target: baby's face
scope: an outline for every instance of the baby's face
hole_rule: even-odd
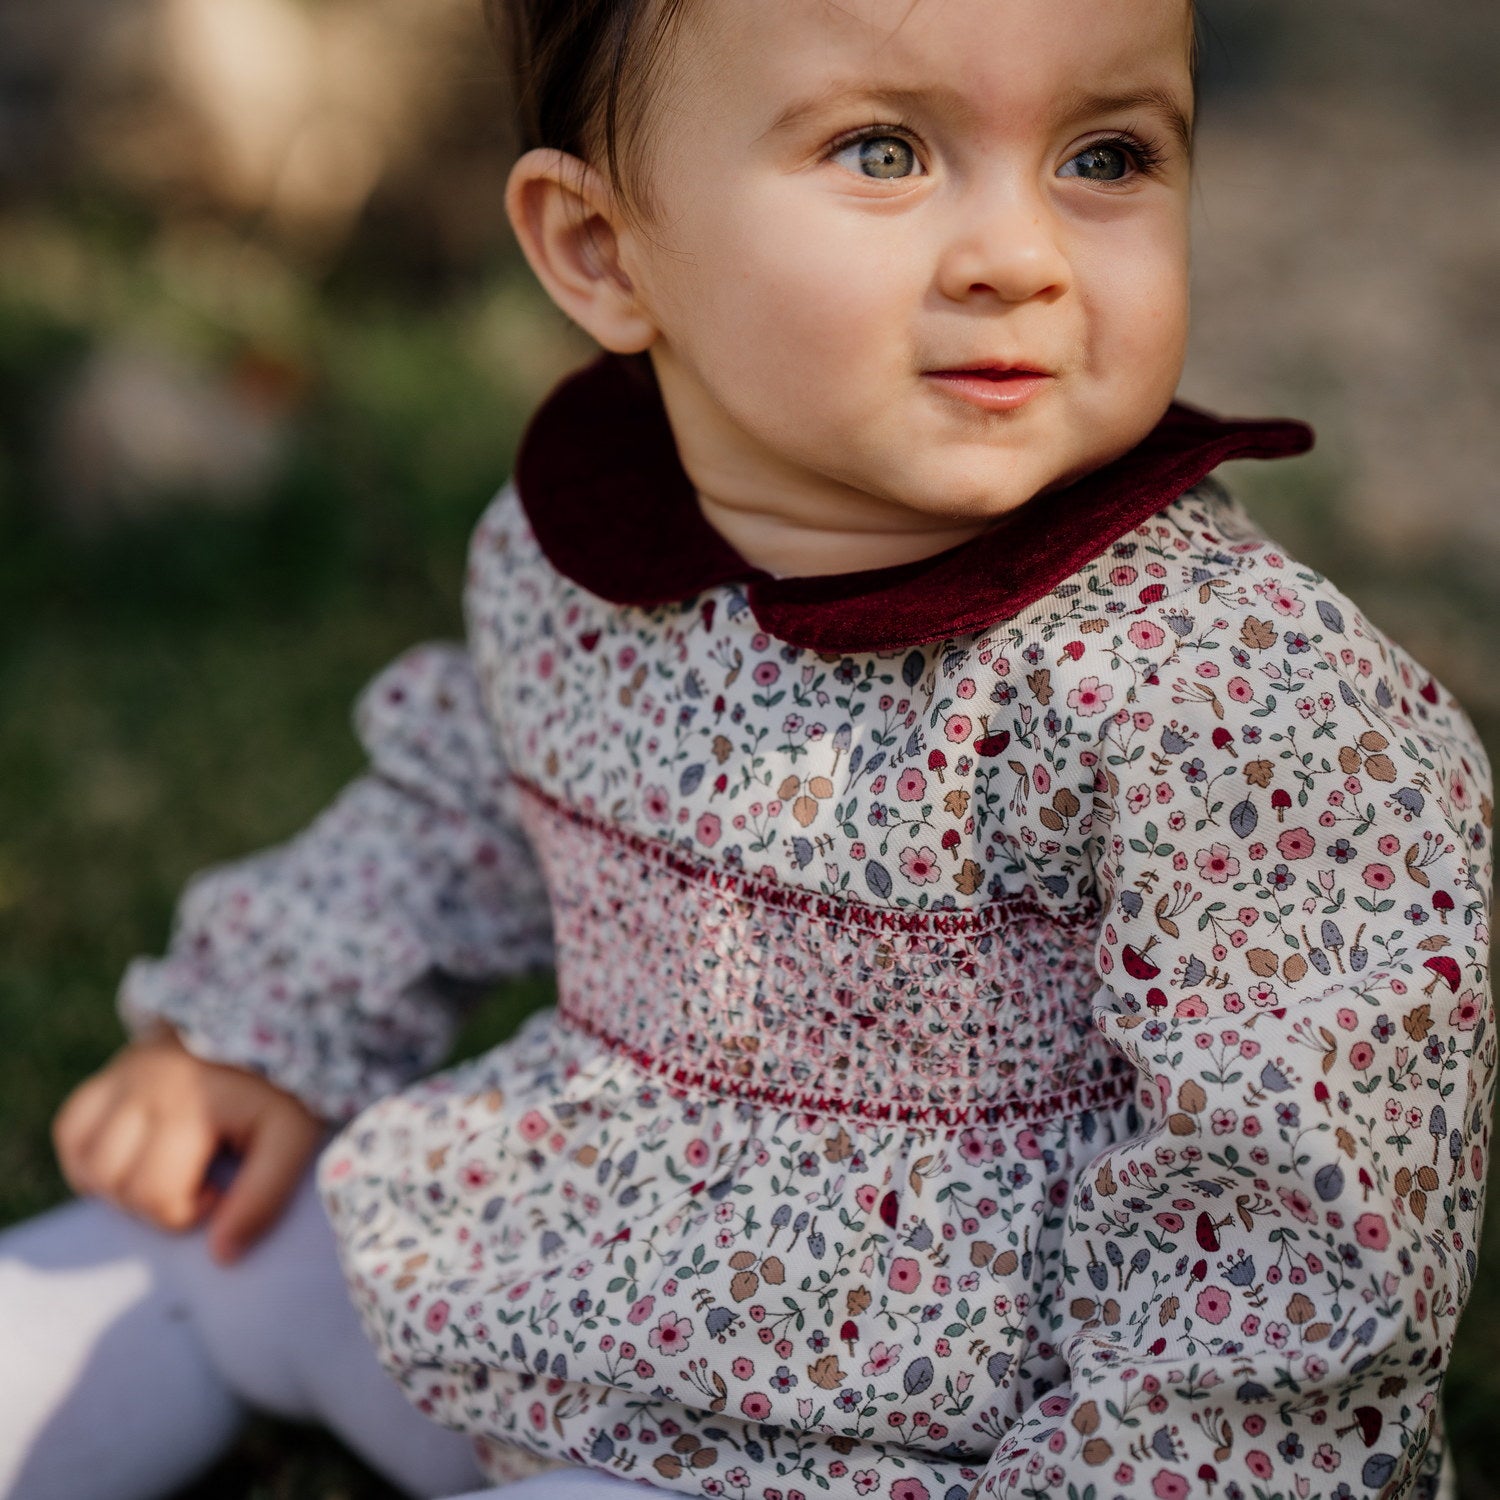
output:
[[[731,488],[843,514],[865,499],[896,526],[932,518],[981,523],[1130,449],[1164,413],[1181,372],[1187,323],[1191,17],[1185,0],[700,0],[683,24],[650,118],[649,182],[656,213],[624,243],[624,263],[658,333],[652,352],[688,472],[703,492]]]

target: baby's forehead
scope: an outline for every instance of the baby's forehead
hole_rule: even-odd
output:
[[[815,98],[867,88],[873,93],[925,93],[976,112],[1035,111],[1064,98],[1174,92],[1185,114],[1191,105],[1194,8],[1190,0],[754,0],[705,0],[693,9],[683,44],[698,55],[698,75],[717,107],[746,103],[769,108],[769,118],[780,119],[791,108],[803,114]]]

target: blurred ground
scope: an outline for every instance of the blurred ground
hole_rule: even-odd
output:
[[[538,394],[586,351],[537,295],[507,241],[500,198],[508,151],[503,88],[467,0],[0,0],[0,1223],[58,1200],[45,1123],[63,1091],[116,1045],[111,991],[130,954],[160,949],[174,895],[191,870],[291,834],[357,769],[347,710],[361,682],[413,639],[455,633],[464,542]],[[1193,353],[1183,395],[1218,410],[1307,416],[1321,431],[1313,457],[1230,475],[1287,548],[1330,574],[1467,703],[1492,749],[1500,744],[1499,368],[1500,200],[1493,169],[1500,7],[1464,0],[1419,10],[1407,0],[1208,0]],[[1491,1414],[1500,1400],[1500,1274],[1492,1227],[1447,1397],[1468,1496],[1500,1494]],[[370,1500],[390,1493],[322,1440],[263,1424],[193,1496]],[[470,1050],[495,1039],[546,990],[501,995],[465,1038]]]

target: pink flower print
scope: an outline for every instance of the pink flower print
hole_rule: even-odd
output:
[[[1349,1060],[1352,1066],[1361,1071],[1367,1069],[1375,1059],[1374,1049],[1369,1042],[1361,1041],[1354,1044],[1349,1050]]]
[[[919,1261],[908,1257],[896,1257],[891,1263],[888,1274],[888,1284],[896,1291],[906,1293],[914,1292],[920,1286],[921,1276]]]
[[[639,1325],[645,1322],[651,1315],[654,1309],[655,1301],[654,1295],[648,1294],[638,1299],[631,1307],[627,1315],[627,1320],[634,1325]]]
[[[710,1156],[710,1150],[708,1144],[700,1136],[689,1141],[684,1149],[684,1154],[687,1164],[696,1168],[706,1165]]]
[[[770,1415],[771,1405],[769,1398],[765,1393],[757,1392],[751,1392],[742,1397],[740,1405],[743,1412],[754,1421],[763,1421]]]
[[[930,1500],[930,1492],[923,1482],[914,1478],[903,1478],[894,1483],[890,1492],[891,1500]]]
[[[1355,1236],[1359,1243],[1368,1248],[1379,1251],[1386,1249],[1389,1243],[1389,1230],[1384,1216],[1374,1212],[1367,1212],[1362,1214],[1355,1220],[1354,1229]]]
[[[868,1212],[873,1209],[878,1198],[878,1188],[873,1184],[867,1183],[860,1186],[856,1191],[856,1201],[863,1211]]]
[[[698,841],[705,847],[712,848],[719,841],[722,831],[722,824],[718,815],[711,813],[704,813],[698,819],[695,830]]]
[[[667,1311],[660,1319],[649,1335],[649,1343],[666,1356],[678,1354],[687,1349],[693,1330],[692,1321]]]
[[[899,777],[897,783],[897,794],[900,800],[908,802],[919,800],[926,791],[926,778],[920,770],[914,767],[908,767]]]
[[[450,1309],[449,1303],[444,1300],[440,1300],[429,1307],[424,1319],[425,1326],[428,1332],[435,1335],[441,1333],[448,1324]]]
[[[1215,843],[1206,850],[1197,851],[1195,861],[1199,872],[1206,881],[1217,884],[1227,883],[1240,869],[1240,862],[1231,853],[1227,845]]]
[[[1277,849],[1285,859],[1299,859],[1308,857],[1314,852],[1316,845],[1313,835],[1304,827],[1285,830],[1277,839]]]
[[[964,1159],[972,1165],[982,1162],[988,1154],[988,1144],[984,1136],[971,1127],[963,1131],[958,1140],[959,1150]]]
[[[1474,1030],[1481,1011],[1481,999],[1478,991],[1467,990],[1458,997],[1458,1002],[1448,1015],[1449,1024],[1461,1031],[1467,1032]]]
[[[1394,876],[1390,867],[1382,863],[1372,863],[1364,867],[1362,875],[1365,884],[1373,889],[1382,890],[1390,888],[1394,881]]]
[[[1188,1482],[1184,1476],[1174,1471],[1162,1470],[1155,1476],[1152,1486],[1152,1493],[1159,1500],[1184,1500],[1189,1492]]]
[[[1304,1222],[1312,1222],[1315,1217],[1311,1201],[1307,1194],[1299,1189],[1282,1188],[1278,1190],[1282,1203],[1296,1218]]]
[[[1153,622],[1145,620],[1137,620],[1128,628],[1127,637],[1137,648],[1149,650],[1161,645],[1165,637],[1165,632],[1160,626]]]
[[[875,1344],[870,1351],[869,1357],[862,1366],[862,1374],[869,1376],[880,1374],[897,1363],[900,1357],[903,1345],[891,1345],[881,1342]]]
[[[643,794],[643,809],[647,818],[654,822],[667,822],[670,814],[670,803],[665,789],[657,784],[645,787]]]
[[[522,1116],[517,1125],[519,1132],[526,1141],[533,1142],[540,1138],[548,1129],[547,1117],[539,1110],[531,1110]]]
[[[1230,679],[1226,685],[1226,692],[1232,700],[1243,703],[1253,700],[1254,692],[1252,685],[1243,677],[1237,676]]]
[[[1259,1007],[1271,1007],[1278,1003],[1278,992],[1276,987],[1267,981],[1260,981],[1248,989],[1248,995],[1253,1004]]]
[[[1266,1453],[1261,1450],[1250,1450],[1245,1457],[1246,1465],[1257,1478],[1264,1479],[1270,1478],[1273,1472],[1272,1462]]]
[[[780,666],[773,661],[761,661],[755,667],[752,674],[754,682],[761,687],[769,687],[777,681],[780,675]]]
[[[1226,1289],[1215,1284],[1203,1288],[1198,1295],[1195,1305],[1197,1314],[1209,1323],[1216,1324],[1223,1322],[1230,1312],[1232,1307],[1231,1299]]]
[[[1395,855],[1401,849],[1401,839],[1393,834],[1388,834],[1381,837],[1377,843],[1377,847],[1380,853],[1387,856]]]
[[[1200,1018],[1208,1014],[1208,1005],[1199,994],[1194,994],[1179,1001],[1174,1008],[1174,1016],[1186,1018]]]
[[[921,885],[937,881],[941,874],[938,864],[938,856],[930,847],[924,847],[916,849],[907,848],[901,852],[899,866],[902,873],[910,883]]]
[[[484,1188],[494,1180],[495,1174],[491,1168],[479,1161],[468,1161],[460,1170],[460,1181],[465,1189],[476,1190]]]
[[[857,1495],[863,1496],[872,1492],[879,1485],[879,1478],[874,1470],[857,1470],[852,1477]]]
[[[1084,714],[1099,714],[1105,711],[1115,691],[1112,686],[1101,683],[1096,675],[1082,680],[1068,695],[1066,704]]]
[[[951,743],[961,743],[966,742],[972,732],[972,721],[968,716],[960,714],[952,714],[946,719],[944,729],[946,737]]]
[[[1272,608],[1278,612],[1294,618],[1300,616],[1304,611],[1305,607],[1297,590],[1287,585],[1273,585],[1265,587],[1264,592]]]

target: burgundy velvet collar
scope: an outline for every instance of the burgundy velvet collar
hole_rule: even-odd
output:
[[[560,383],[536,412],[523,437],[514,471],[520,498],[540,545],[559,573],[615,604],[650,607],[681,601],[722,583],[742,583],[755,618],[767,632],[785,641],[829,653],[885,651],[975,632],[1018,613],[1229,459],[1301,455],[1313,445],[1312,431],[1293,421],[1225,421],[1176,402],[1138,447],[1066,488],[1007,513],[986,532],[940,554],[912,563],[845,574],[777,579],[750,564],[706,521],[681,462],[654,378],[645,360],[604,355]]]

